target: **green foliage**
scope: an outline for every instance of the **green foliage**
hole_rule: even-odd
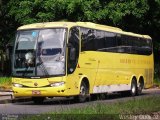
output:
[[[160,29],[160,18],[159,20],[160,12],[160,0],[2,0],[0,8],[0,19],[1,17],[0,26],[0,44],[4,50],[7,43],[14,40],[14,34],[18,26],[25,24],[40,22],[59,21],[64,19],[67,21],[87,21],[114,26],[119,27],[125,30],[142,34],[146,34],[150,35],[153,39],[154,44],[155,60],[157,64],[159,61],[158,55],[159,56],[160,43],[159,39]]]
[[[149,8],[146,1],[144,0],[140,0],[142,1],[137,0],[131,1],[132,0],[127,1],[127,0],[126,1],[122,0],[121,1],[117,0],[114,0],[110,2],[105,6],[105,9],[108,9],[109,12],[108,13],[109,18],[115,23],[116,23],[120,22],[123,18],[123,17],[128,15],[132,15],[137,18],[139,18],[143,16],[144,14],[148,9]]]
[[[160,97],[153,96],[155,97],[150,97],[138,99],[133,99],[126,102],[117,102],[109,105],[107,104],[97,104],[88,106],[84,108],[73,109],[65,110],[60,111],[62,112],[58,112],[56,113],[63,114],[112,114],[110,115],[115,114],[140,114],[152,112],[157,111],[159,111],[160,107],[159,103]],[[155,106],[157,107],[154,107]]]
[[[0,3],[0,19],[1,17],[0,24],[0,46],[4,46],[0,49],[5,49],[6,44],[8,43],[13,36],[13,31],[14,33],[12,22],[12,16],[11,18],[8,14],[7,4],[9,0],[1,0]],[[16,24],[15,25],[16,27]]]
[[[136,17],[136,18],[140,18],[143,17],[144,13],[146,13],[149,8],[149,7],[146,0],[136,0],[132,1],[120,0],[122,1],[116,0],[101,1],[99,0],[92,0],[88,1],[84,0],[44,0],[34,0],[36,1],[30,0],[22,0],[24,1],[18,0],[10,0],[9,4],[8,4],[10,11],[9,10],[9,15],[14,16],[16,20],[17,21],[22,24],[26,24],[36,22],[53,21],[63,19],[68,19],[72,21],[84,21],[101,22],[101,20],[107,20],[112,21],[112,24],[116,24],[122,20],[124,16],[128,15],[132,15]]]
[[[151,97],[144,98],[138,99],[134,99],[127,101],[113,103],[109,104],[101,103],[97,104],[97,103],[92,104],[85,107],[73,108],[67,108],[61,111],[47,114],[43,114],[38,116],[27,116],[23,119],[25,120],[29,120],[27,119],[34,120],[38,119],[40,120],[49,119],[60,120],[58,119],[65,120],[94,120],[92,119],[99,120],[119,120],[121,116],[122,117],[126,115],[133,115],[131,116],[140,115],[152,115],[153,112],[159,111],[160,107],[159,100],[160,102],[160,97],[153,96]]]
[[[11,77],[0,77],[0,86],[7,85],[9,85],[10,84],[11,86]]]

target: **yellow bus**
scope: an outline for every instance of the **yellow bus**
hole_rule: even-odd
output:
[[[91,95],[103,93],[104,94],[115,92],[128,91],[133,96],[141,94],[143,88],[147,88],[151,87],[153,83],[154,63],[153,59],[152,40],[148,35],[142,35],[124,31],[118,28],[114,27],[96,24],[88,22],[48,22],[46,23],[36,23],[22,26],[18,28],[15,42],[12,69],[13,78],[12,79],[12,86],[15,97],[31,97],[35,103],[42,103],[46,97],[68,97],[72,96],[80,102],[84,102]]]

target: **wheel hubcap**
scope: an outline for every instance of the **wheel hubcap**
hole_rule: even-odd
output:
[[[85,91],[85,87],[83,86],[81,86],[80,94],[83,96],[86,94]]]
[[[133,85],[132,88],[132,93],[135,93],[136,89],[135,85]]]

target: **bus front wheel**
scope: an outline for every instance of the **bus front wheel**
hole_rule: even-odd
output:
[[[86,83],[82,81],[80,88],[80,92],[78,96],[75,97],[76,102],[81,102],[81,103],[86,101],[88,93],[88,88],[86,84],[84,84]]]

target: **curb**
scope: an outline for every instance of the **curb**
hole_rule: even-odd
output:
[[[13,92],[11,91],[0,91],[0,104],[11,103],[11,102],[13,99]]]
[[[12,103],[12,99],[3,99],[5,100],[0,100],[0,104],[3,104]]]
[[[0,91],[0,104],[14,103],[19,102],[27,102],[32,100],[32,98],[26,97],[14,98],[13,93],[12,91]]]
[[[20,98],[8,99],[10,98],[6,99],[0,100],[0,104],[14,103],[21,102],[27,102],[32,101],[32,98],[26,98],[22,97],[24,98]]]

